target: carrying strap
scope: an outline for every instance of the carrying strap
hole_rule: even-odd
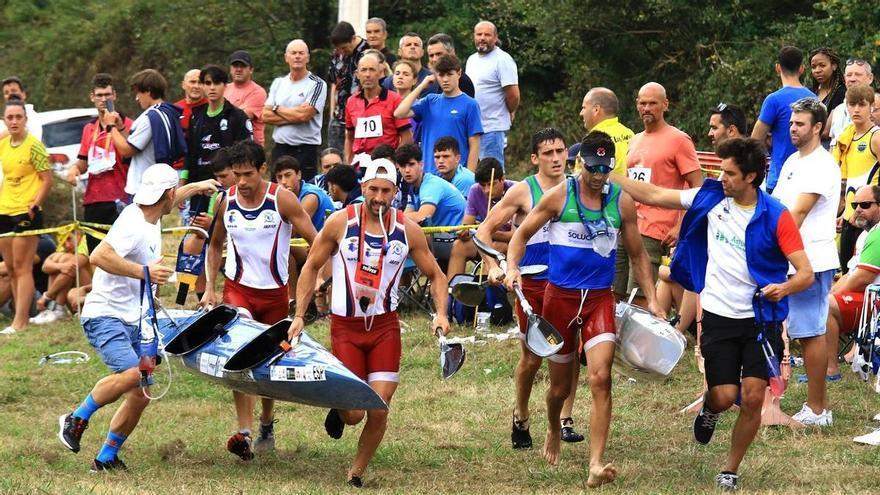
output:
[[[158,346],[156,342],[159,328],[157,316],[154,304],[152,288],[150,282],[150,277],[149,266],[143,265],[143,279],[140,285],[140,310],[141,316],[138,320],[138,329],[141,336],[141,343],[154,342],[150,349],[150,356],[155,357],[158,353]],[[146,313],[152,327],[152,338],[146,338],[142,332],[142,325],[144,310],[144,299],[145,294],[147,299],[147,308]]]

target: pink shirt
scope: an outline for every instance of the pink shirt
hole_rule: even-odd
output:
[[[648,133],[644,131],[635,135],[630,142],[627,163],[629,177],[651,183],[661,187],[673,189],[684,189],[689,187],[682,176],[700,169],[695,148],[690,136],[675,127],[668,125],[655,132]],[[671,229],[679,222],[681,213],[676,210],[667,209],[636,203],[637,220],[640,233],[645,236],[662,241]]]
[[[261,116],[267,98],[267,94],[264,88],[263,88],[252,80],[240,86],[234,83],[228,84],[225,89],[224,97],[234,105],[247,113],[253,113],[254,117],[250,119],[253,126],[253,135],[254,141],[261,145],[264,145],[264,129],[265,125],[262,121]]]

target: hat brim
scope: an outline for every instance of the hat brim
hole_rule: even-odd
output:
[[[152,189],[142,188],[136,192],[132,199],[134,203],[145,206],[150,206],[155,204],[160,200],[162,196],[168,189]]]

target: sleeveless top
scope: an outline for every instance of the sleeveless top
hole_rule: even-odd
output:
[[[848,219],[852,217],[853,210],[850,204],[857,190],[866,185],[878,185],[880,166],[878,159],[874,154],[880,150],[872,150],[870,143],[874,133],[880,130],[876,125],[860,136],[854,137],[844,152],[845,157],[841,160],[842,168],[841,172],[846,185],[844,218]],[[843,143],[839,143],[840,147],[844,147]]]
[[[332,256],[332,292],[331,313],[338,316],[354,317],[359,316],[368,317],[395,311],[398,304],[399,292],[398,286],[409,251],[403,212],[394,208],[390,208],[385,232],[365,232],[361,224],[364,204],[353,204],[346,207],[348,220],[345,233],[339,241],[338,251]]]
[[[318,200],[318,206],[311,218],[312,224],[318,232],[323,228],[326,218],[336,210],[332,199],[324,189],[313,184],[301,181],[299,197],[298,198],[301,203],[307,195],[314,194]]]
[[[248,287],[258,289],[273,289],[286,286],[288,278],[288,267],[289,245],[292,233],[292,225],[284,221],[277,207],[276,194],[279,187],[277,183],[270,183],[262,202],[258,207],[251,209],[242,206],[237,197],[237,186],[232,186],[227,193],[226,210],[223,220],[227,233],[227,256],[224,273],[236,282]]]
[[[566,185],[567,189],[566,198],[561,214],[557,218],[551,219],[549,229],[549,280],[556,286],[569,289],[605,289],[612,286],[615,273],[615,262],[618,233],[622,223],[619,209],[620,187],[615,184],[606,184],[602,197],[602,210],[589,209],[579,201],[580,184],[576,178],[568,177]],[[606,255],[601,254],[600,242],[605,247]]]
[[[523,257],[519,264],[519,267],[533,265],[549,265],[549,240],[548,235],[549,221],[534,235],[527,241]],[[531,206],[533,210],[543,196],[544,192],[541,188],[534,174],[523,179],[529,186],[532,202]],[[548,277],[548,271],[539,275],[528,277],[533,280],[546,280]]]

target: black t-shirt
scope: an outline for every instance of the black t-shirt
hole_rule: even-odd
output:
[[[389,50],[387,46],[380,51],[384,56],[389,67],[393,67],[393,65],[398,59],[397,55],[393,53]]]
[[[48,285],[48,275],[42,271],[42,265],[49,256],[55,252],[57,247],[51,235],[41,235],[38,242],[36,254],[40,261],[34,264],[32,271],[36,290],[42,293],[46,292]]]
[[[189,174],[187,182],[194,182],[214,178],[211,163],[213,156],[219,149],[227,147],[239,141],[252,139],[252,126],[246,114],[225,99],[222,111],[214,117],[207,116],[208,105],[204,105],[193,108],[187,135],[187,142],[188,150],[185,160],[185,167]]]

